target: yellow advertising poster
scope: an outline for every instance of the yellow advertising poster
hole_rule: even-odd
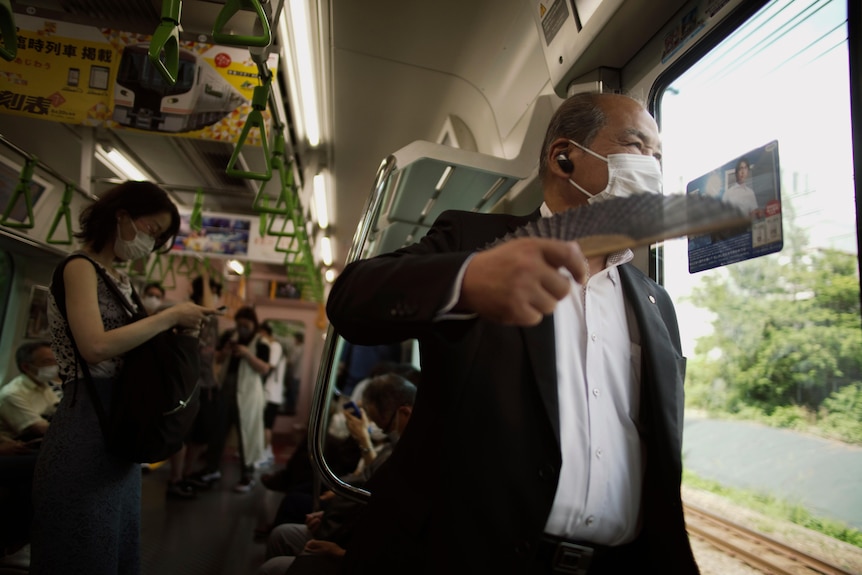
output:
[[[12,62],[0,61],[0,112],[34,118],[88,125],[100,125],[108,115],[117,63],[117,54],[98,29],[16,15],[18,42],[17,56]]]
[[[0,112],[65,122],[160,133],[164,135],[237,142],[250,111],[255,87],[260,85],[257,63],[253,62],[247,49],[194,42],[181,42],[176,82],[172,85],[161,76],[148,57],[150,36],[20,16],[16,19],[19,29],[18,56],[13,62],[0,62]],[[251,130],[244,142],[248,145],[260,145],[259,130]],[[266,66],[274,77],[278,57],[271,54]],[[270,118],[268,111],[263,111],[264,124],[269,130]]]

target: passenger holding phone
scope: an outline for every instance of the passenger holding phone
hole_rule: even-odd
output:
[[[319,573],[338,564],[344,552],[343,546],[353,529],[364,505],[334,494],[330,490],[322,495],[324,509],[322,513],[312,513],[307,516],[305,524],[287,523],[276,526],[267,539],[267,562],[260,568],[259,575],[282,575],[289,566],[290,572]],[[354,473],[341,478],[346,482],[360,486],[365,485],[381,468],[390,456],[409,423],[416,397],[417,387],[399,374],[389,373],[372,377],[362,393],[362,407],[351,401],[342,405],[348,429],[362,449],[364,463]],[[369,432],[369,425],[372,421],[383,431],[387,439],[377,452],[374,448]],[[301,555],[304,559],[295,565],[294,560]]]

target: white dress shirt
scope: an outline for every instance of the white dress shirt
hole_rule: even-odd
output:
[[[553,505],[545,526],[545,533],[605,545],[620,545],[634,540],[638,533],[644,463],[644,455],[637,427],[640,401],[640,341],[636,323],[629,320],[617,266],[634,258],[630,249],[608,255],[605,269],[587,279],[586,289],[575,281],[566,269],[560,270],[570,278],[571,292],[557,304],[554,313],[556,364],[562,458],[562,467]],[[434,321],[466,319],[477,316],[470,313],[449,313],[459,299],[463,277],[471,256],[462,265],[447,303],[438,313]],[[544,203],[540,208],[543,218],[553,214]]]
[[[606,545],[617,545],[632,541],[637,536],[644,462],[637,422],[640,399],[640,350],[638,333],[632,338],[617,265],[632,260],[632,251],[625,250],[609,255],[604,270],[588,278],[586,286],[576,283],[569,275],[572,288],[568,296],[559,302],[554,312],[557,383],[562,453],[562,466],[554,502],[544,530],[550,534]],[[542,215],[546,217],[551,213],[543,204]]]

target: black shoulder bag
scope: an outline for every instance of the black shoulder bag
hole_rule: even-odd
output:
[[[198,410],[199,351],[197,337],[176,334],[173,330],[164,331],[124,354],[122,368],[116,377],[110,406],[106,412],[98,395],[86,362],[81,356],[68,325],[63,277],[64,266],[72,259],[81,257],[90,260],[100,277],[121,305],[131,313],[131,322],[143,319],[147,314],[135,310],[103,268],[84,254],[72,254],[54,270],[51,292],[67,324],[67,333],[82,369],[87,387],[93,402],[109,452],[125,460],[140,463],[151,463],[165,460],[180,449],[193,423]],[[141,311],[145,308],[133,288],[132,298]]]

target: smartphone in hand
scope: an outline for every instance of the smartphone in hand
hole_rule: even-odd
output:
[[[348,411],[357,418],[361,418],[361,412],[359,408],[355,402],[351,401],[344,404],[343,409]]]

